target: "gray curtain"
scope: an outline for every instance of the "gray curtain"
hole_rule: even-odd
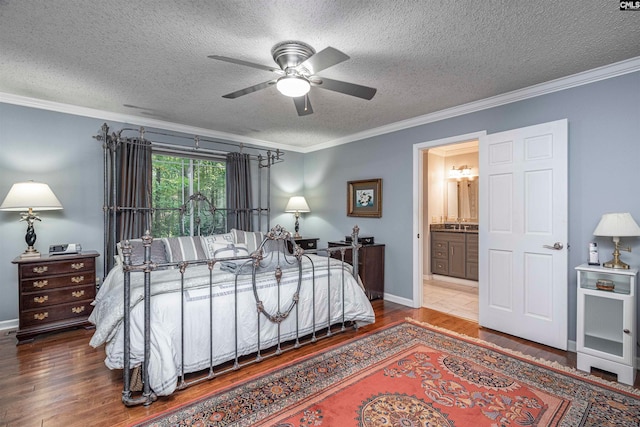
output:
[[[109,241],[107,255],[105,261],[109,271],[113,265],[115,252],[115,243],[125,239],[140,238],[151,225],[152,193],[152,161],[151,142],[147,140],[134,139],[121,141],[115,150],[115,154],[112,158],[112,168],[110,173],[115,176],[114,188],[109,189],[111,193],[115,190],[114,196],[109,196],[110,206],[114,208],[108,216],[106,231],[106,236]]]
[[[233,153],[229,153],[226,158],[227,162],[226,168],[227,196],[227,229],[235,228],[240,230],[253,231],[252,211],[253,207],[251,183],[250,158],[249,154]]]

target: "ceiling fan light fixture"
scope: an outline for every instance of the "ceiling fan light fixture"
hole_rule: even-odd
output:
[[[277,80],[276,86],[280,93],[286,96],[291,97],[298,97],[306,95],[310,89],[310,84],[308,80],[302,77],[298,76],[284,76]]]

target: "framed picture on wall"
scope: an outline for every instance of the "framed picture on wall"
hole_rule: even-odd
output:
[[[380,218],[382,215],[382,179],[370,179],[368,180],[348,181],[347,190],[347,215],[354,217],[367,217]]]

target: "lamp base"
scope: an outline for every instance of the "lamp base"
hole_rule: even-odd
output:
[[[41,256],[40,252],[35,249],[36,248],[30,247],[25,251],[25,252],[20,255],[20,258],[23,259],[36,258],[40,258]]]
[[[614,259],[607,262],[603,263],[603,267],[607,268],[618,269],[629,269],[630,267],[629,265],[623,262],[618,259],[614,258]]]

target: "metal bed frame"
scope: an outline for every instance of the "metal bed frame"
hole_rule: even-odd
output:
[[[235,357],[226,364],[213,364],[213,313],[212,274],[213,266],[220,260],[212,259],[174,263],[158,264],[151,262],[151,246],[153,239],[149,234],[143,236],[144,262],[138,265],[132,265],[131,260],[132,248],[128,241],[123,244],[124,296],[124,307],[130,307],[130,287],[132,274],[144,274],[144,360],[141,366],[142,394],[134,397],[132,389],[132,374],[130,368],[130,327],[131,323],[129,310],[124,309],[124,360],[122,402],[128,406],[143,405],[148,406],[158,398],[149,386],[150,331],[151,287],[152,272],[158,268],[171,266],[179,268],[180,273],[182,302],[181,307],[181,326],[182,338],[180,358],[184,361],[184,275],[186,270],[192,266],[206,264],[209,269],[209,366],[193,379],[187,381],[183,363],[179,377],[178,390],[215,378],[226,373],[280,354],[346,330],[344,297],[345,273],[343,268],[340,287],[342,306],[342,322],[332,325],[330,299],[327,297],[329,312],[326,320],[316,319],[315,304],[316,282],[315,266],[308,254],[313,253],[336,257],[344,261],[346,250],[353,249],[353,275],[358,281],[358,250],[361,246],[358,241],[359,229],[357,225],[353,228],[351,246],[337,247],[305,251],[296,244],[290,232],[279,226],[272,228],[266,235],[259,248],[248,257],[225,258],[224,261],[233,260],[251,269],[253,292],[258,323],[257,350],[253,357],[240,355],[238,351],[238,275],[236,275],[234,292],[235,298]],[[286,308],[281,306],[278,298],[278,309],[272,313],[267,312],[256,287],[256,271],[263,257],[263,249],[270,242],[275,242],[278,248],[278,257],[283,256],[283,262],[298,263],[298,281],[297,288]],[[302,335],[298,324],[299,308],[299,294],[302,284],[302,257],[311,261],[313,267],[312,292],[312,334]],[[260,322],[263,317],[267,321],[277,325],[277,344],[266,350],[262,348]],[[295,319],[295,339],[286,339],[281,335],[280,324],[293,315]],[[274,274],[279,298],[282,273],[279,258]],[[327,296],[331,291],[331,277],[328,273]],[[287,242],[292,245],[293,251],[289,254]],[[324,335],[317,333],[327,329]],[[353,321],[353,327],[357,329],[357,324]],[[326,270],[330,269],[329,262]]]

